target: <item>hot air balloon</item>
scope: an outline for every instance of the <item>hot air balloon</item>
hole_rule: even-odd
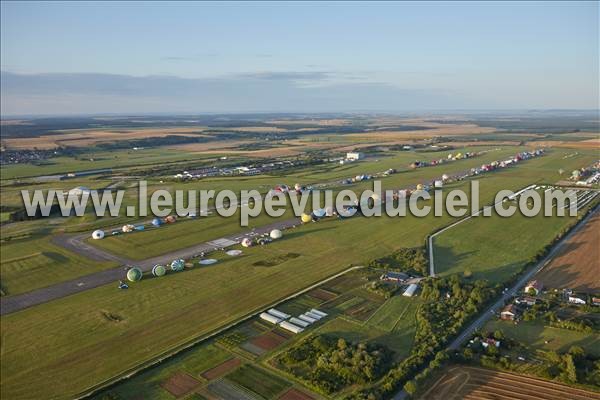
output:
[[[559,169],[558,172],[560,175],[563,175],[564,171],[564,169]]]
[[[333,208],[331,207],[327,207],[325,211],[326,211],[326,216],[329,217],[330,217],[334,215]]]
[[[580,177],[581,173],[579,170],[573,170],[572,173],[572,177],[577,179],[578,178]]]
[[[310,215],[303,213],[301,216],[301,220],[303,223],[307,223],[312,221],[312,217]]]
[[[294,186],[295,190],[297,191],[301,191],[302,187],[299,183],[296,183]]]
[[[127,224],[122,227],[122,232],[126,233],[131,232],[135,229],[135,226],[130,224]]]
[[[166,273],[166,268],[162,265],[158,265],[157,263],[152,269],[152,274],[157,277],[164,276]]]
[[[230,256],[238,256],[242,254],[242,251],[237,249],[233,249],[226,252],[226,254]]]
[[[97,240],[102,239],[103,239],[105,235],[104,231],[100,230],[94,230],[92,234],[92,238]]]
[[[447,159],[449,159],[449,160],[453,158],[453,155],[452,154],[448,154]]]
[[[323,218],[326,214],[326,213],[325,209],[314,209],[312,213],[315,217],[319,218]]]
[[[449,178],[450,177],[446,174],[444,174],[443,173],[442,178],[443,181],[447,181]]]
[[[423,190],[424,187],[423,184],[417,184],[416,189],[419,191]]]
[[[127,271],[127,279],[132,282],[140,281],[142,279],[143,275],[142,271],[138,268],[137,267],[133,267]]]
[[[242,246],[244,247],[248,247],[252,246],[252,241],[248,238],[244,238],[241,243]]]
[[[185,261],[182,259],[178,259],[173,261],[172,261],[170,265],[172,271],[177,272],[184,270],[185,266]]]
[[[436,180],[434,183],[434,187],[437,188],[442,188],[443,186],[443,181],[441,180]]]
[[[282,233],[281,230],[277,229],[273,229],[270,233],[269,237],[270,236],[273,239],[280,239],[282,237]]]
[[[167,216],[164,220],[167,223],[172,223],[176,222],[176,217],[172,215]]]
[[[199,264],[204,265],[211,265],[216,263],[218,261],[215,259],[204,259],[199,261]]]
[[[152,225],[156,227],[160,227],[158,226],[162,225],[162,221],[158,218],[154,218],[152,221]]]

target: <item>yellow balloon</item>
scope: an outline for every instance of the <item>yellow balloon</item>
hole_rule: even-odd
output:
[[[307,223],[312,221],[312,217],[310,215],[306,214],[302,214],[301,219],[301,220],[303,223]]]

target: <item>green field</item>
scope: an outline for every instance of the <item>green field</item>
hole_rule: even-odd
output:
[[[421,246],[429,233],[451,222],[453,218],[429,216],[425,218],[408,217],[400,219],[357,217],[345,220],[328,220],[303,226],[286,233],[283,239],[268,246],[245,249],[243,257],[233,258],[219,255],[220,263],[154,279],[147,277],[126,291],[119,291],[112,284],[1,317],[2,393],[9,398],[37,397],[56,398],[70,398],[87,388],[211,331],[328,276],[347,268],[351,264],[360,264],[403,247]],[[539,179],[557,179],[557,169],[564,165],[566,169],[575,164],[582,166],[595,157],[592,152],[577,159],[562,160],[562,150],[537,160],[530,160],[517,167],[491,174],[481,181],[483,199],[489,199],[496,188],[518,188]],[[384,328],[378,328],[339,317],[325,324],[319,329],[378,340],[394,350],[399,358],[409,353],[413,338],[410,329],[403,329],[404,317],[389,332],[396,306],[390,305],[391,312],[384,308],[377,320]],[[155,230],[168,233],[171,248],[184,247],[202,240],[201,234],[191,235],[187,229],[193,229],[205,222],[200,219]],[[427,168],[391,176],[385,181],[397,188],[451,171],[449,166]],[[291,251],[301,256],[271,267],[255,267],[254,263],[283,256]],[[483,160],[476,159],[450,164],[460,170],[481,164]],[[494,268],[480,271],[499,280],[503,274],[493,276]],[[126,240],[135,240],[146,233],[128,235]],[[106,313],[119,316],[120,322],[105,317]],[[279,178],[261,178],[263,182],[277,182]],[[468,182],[452,184],[453,188],[464,187]],[[137,251],[144,255],[149,247],[140,247]],[[122,248],[133,247],[124,240]],[[39,260],[28,268],[34,271]],[[34,253],[35,244],[31,244],[32,251],[23,255]],[[515,231],[508,231],[507,235],[515,236]],[[491,159],[503,157],[497,153]],[[243,184],[257,183],[250,180]]]
[[[273,399],[285,389],[291,387],[290,383],[283,379],[254,366],[246,364],[231,373],[227,375],[227,379],[239,385],[248,389],[266,399]]]
[[[545,326],[542,321],[521,321],[516,325],[511,322],[497,320],[488,322],[485,326],[485,330],[491,331],[502,330],[507,337],[515,340],[537,350],[554,351],[561,353],[567,352],[571,346],[580,346],[589,354],[595,357],[600,357],[600,333],[596,332],[592,333],[580,332],[564,329]]]
[[[378,309],[376,313],[371,316],[367,322],[368,324],[389,332],[402,332],[408,329],[414,329],[415,320],[414,317],[417,308],[420,303],[419,297],[406,297],[399,294],[389,299]]]

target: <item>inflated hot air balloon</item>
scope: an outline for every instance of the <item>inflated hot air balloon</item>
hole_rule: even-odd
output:
[[[132,282],[140,281],[142,279],[143,275],[142,271],[138,268],[137,267],[133,267],[127,271],[127,279]]]
[[[152,269],[152,274],[157,277],[163,276],[165,275],[167,270],[166,270],[165,266],[156,264]]]
[[[331,207],[327,207],[325,211],[326,211],[326,216],[329,217],[330,217],[334,215],[333,208]]]
[[[226,252],[226,254],[230,256],[238,256],[242,254],[242,251],[237,249],[233,249]]]
[[[312,213],[315,217],[319,218],[323,218],[326,214],[326,213],[325,209],[314,209]]]
[[[172,271],[173,270],[175,272],[183,271],[185,267],[185,261],[182,259],[179,259],[172,261],[170,265]]]
[[[102,239],[103,239],[105,235],[104,231],[100,230],[94,230],[92,234],[92,238],[97,240]]]
[[[160,227],[158,226],[162,225],[162,221],[158,218],[154,218],[152,221],[152,225],[156,227]]]
[[[441,180],[436,180],[434,183],[434,187],[437,188],[442,188],[443,186],[443,181]]]
[[[449,178],[450,177],[446,174],[444,174],[443,173],[442,178],[443,181],[447,181]]]
[[[449,160],[453,158],[453,155],[452,154],[448,154],[447,159],[449,159]]]
[[[219,260],[213,259],[204,259],[199,261],[199,264],[204,265],[210,265],[214,264]]]
[[[294,186],[295,190],[297,191],[301,191],[302,187],[299,183],[296,183]]]
[[[573,172],[572,170],[572,177],[575,178],[579,178],[581,174],[582,173],[578,170],[574,170]]]
[[[244,247],[248,247],[252,246],[252,241],[248,238],[244,238],[241,243],[242,246]]]
[[[127,233],[132,232],[135,228],[135,226],[130,224],[127,224],[122,227],[122,232]]]
[[[312,221],[312,217],[310,215],[303,213],[301,216],[301,220],[303,223],[307,223]]]
[[[416,189],[420,191],[423,190],[424,187],[423,184],[417,184]]]
[[[172,215],[167,216],[164,220],[165,222],[166,223],[172,223],[176,222],[176,217]]]
[[[282,234],[281,230],[277,229],[274,229],[270,232],[269,236],[273,239],[280,239],[282,236]]]

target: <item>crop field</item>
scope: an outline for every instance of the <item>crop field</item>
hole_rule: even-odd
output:
[[[565,244],[562,249],[542,271],[537,275],[537,279],[543,282],[544,286],[551,288],[569,288],[581,292],[585,292],[592,293],[600,291],[600,275],[599,271],[600,249],[600,213],[596,213],[577,234],[571,237]]]
[[[274,399],[285,390],[289,388],[291,384],[285,380],[256,367],[246,364],[239,368],[235,371],[227,375],[227,379],[253,392],[266,399]]]
[[[526,345],[533,349],[549,351],[556,351],[562,353],[566,352],[572,346],[580,346],[589,354],[600,358],[600,335],[597,331],[592,333],[573,331],[554,327],[546,326],[540,321],[521,321],[517,324],[499,320],[487,322],[485,329],[489,331],[502,330],[506,336]]]
[[[600,394],[552,382],[526,376],[494,371],[480,368],[457,366],[451,366],[446,369],[444,374],[419,398],[423,400],[460,400],[464,399],[473,400],[491,399],[498,400],[528,400],[532,399],[549,400],[562,399],[583,400],[600,399]]]
[[[243,257],[231,258],[217,254],[218,263],[209,267],[193,268],[184,272],[155,279],[147,277],[126,291],[119,291],[111,284],[2,317],[2,393],[9,397],[38,396],[69,398],[89,387],[202,335],[206,334],[272,302],[346,268],[351,264],[360,264],[399,248],[420,246],[432,230],[447,225],[453,218],[431,216],[426,218],[406,217],[398,224],[388,218],[329,220],[304,225],[286,233],[283,239],[264,247],[245,249]],[[409,353],[412,340],[410,329],[403,330],[400,322],[389,332],[390,318],[380,317],[383,328],[375,328],[363,322],[382,305],[384,300],[358,318],[349,315],[332,319],[320,327],[326,331],[373,339],[387,344],[400,358]],[[535,180],[556,177],[563,153],[557,152],[537,160],[531,160],[520,166],[490,175],[481,181],[482,201],[489,201],[495,188],[519,188]],[[205,220],[199,219],[148,232],[164,232],[172,242],[166,246],[174,249],[188,246],[202,240],[201,234],[195,235],[186,230],[196,224],[201,227]],[[385,185],[405,185],[422,181],[449,171],[449,166],[427,168],[391,176]],[[260,266],[265,260],[277,259],[289,253],[296,253],[300,256],[270,267]],[[482,163],[482,158],[451,163],[452,169],[463,170]],[[593,155],[585,155],[564,160],[565,165],[584,165]],[[333,283],[323,288],[334,293],[343,293]],[[151,249],[140,244],[139,254],[147,254]],[[490,159],[501,158],[500,153],[489,153]],[[147,233],[129,235],[131,241]],[[276,182],[279,178],[270,177],[262,182]],[[124,240],[122,249],[134,247]],[[452,188],[462,187],[467,182],[458,182]],[[106,319],[107,313],[120,318]]]
[[[417,308],[420,303],[419,297],[407,297],[397,294],[386,301],[367,321],[368,324],[387,331],[399,332],[414,328],[415,321],[414,316]]]

